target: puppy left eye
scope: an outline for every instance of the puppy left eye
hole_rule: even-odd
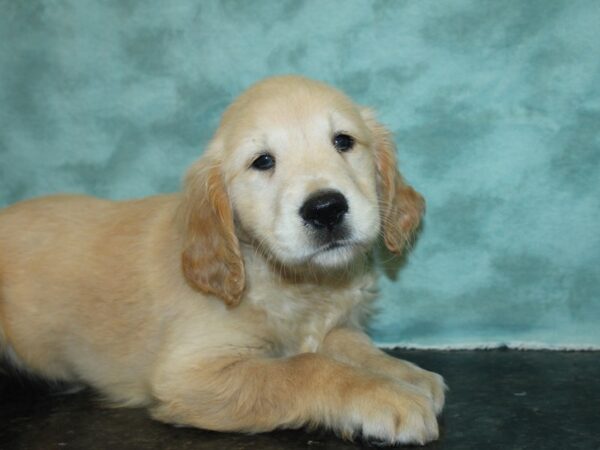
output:
[[[335,135],[333,139],[333,144],[336,149],[341,152],[345,152],[351,150],[355,143],[354,138],[346,134],[341,133]]]

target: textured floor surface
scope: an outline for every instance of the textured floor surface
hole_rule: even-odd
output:
[[[410,360],[426,368],[443,374],[451,389],[441,423],[441,439],[423,448],[429,449],[515,449],[576,449],[589,450],[600,449],[600,352],[555,352],[471,351],[449,352],[396,350],[394,355]],[[283,431],[253,436],[236,435],[173,427],[151,421],[143,410],[107,409],[100,407],[90,392],[86,391],[77,394],[59,395],[36,383],[0,375],[0,450],[31,449],[252,449],[347,449],[368,447],[369,443],[347,443],[326,432]]]

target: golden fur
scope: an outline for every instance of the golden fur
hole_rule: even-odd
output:
[[[374,346],[359,327],[374,296],[375,278],[372,272],[370,247],[380,233],[388,249],[399,254],[419,224],[423,208],[422,198],[399,176],[391,134],[376,121],[371,111],[354,106],[342,93],[322,84],[296,76],[270,78],[250,88],[229,107],[207,151],[188,172],[183,193],[119,202],[80,196],[60,195],[21,202],[0,212],[0,348],[15,364],[48,378],[87,383],[118,405],[147,406],[158,420],[216,430],[256,432],[307,425],[329,427],[348,439],[358,434],[387,443],[423,443],[438,437],[436,416],[444,404],[444,383],[440,376],[388,356]],[[339,250],[313,248],[297,215],[299,202],[315,190],[333,187],[345,193],[351,206],[347,218],[354,240]],[[267,148],[274,153],[277,164],[274,171],[264,172],[251,169],[252,158]],[[331,133],[341,130],[354,136],[356,147],[343,155],[331,145]]]

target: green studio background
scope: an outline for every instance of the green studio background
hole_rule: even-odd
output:
[[[463,347],[500,344],[554,347],[600,347],[600,1],[584,1],[295,1],[34,1],[0,0],[0,206],[55,191],[82,192],[117,199],[177,190],[185,168],[200,155],[227,104],[253,81],[277,73],[299,73],[332,83],[363,104],[375,107],[382,121],[395,132],[403,174],[428,199],[427,223],[407,263],[394,279],[381,278],[382,298],[371,332],[379,344]]]

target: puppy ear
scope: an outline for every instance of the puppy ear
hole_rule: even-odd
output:
[[[229,307],[238,306],[245,284],[245,272],[238,239],[235,233],[232,209],[225,187],[221,172],[220,165],[201,160],[189,170],[186,177],[182,203],[179,211],[184,240],[182,256],[183,273],[190,284],[202,292],[220,297]]]
[[[384,242],[389,251],[399,255],[410,242],[419,226],[425,207],[425,203],[423,197],[405,182],[398,170],[392,133],[376,120],[373,111],[364,108],[361,113],[372,134],[378,177],[379,201]]]

